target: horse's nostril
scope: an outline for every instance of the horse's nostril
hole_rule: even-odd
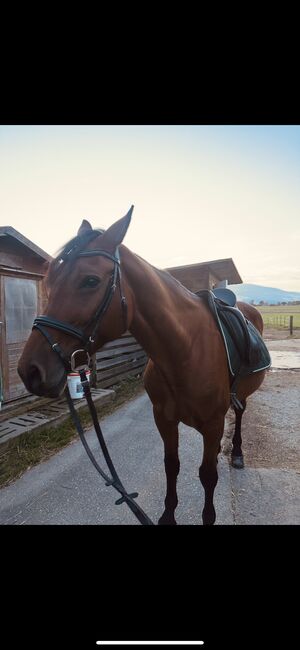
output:
[[[38,391],[41,385],[42,381],[42,376],[39,368],[35,365],[31,365],[28,372],[28,383],[30,387],[30,390],[34,393]]]
[[[28,364],[20,360],[18,367],[18,372],[26,388],[29,392],[39,396],[58,397],[64,388],[66,381],[66,374],[61,364],[50,372],[48,367],[41,365],[37,362],[32,361]],[[47,367],[48,372],[46,372],[46,367]]]

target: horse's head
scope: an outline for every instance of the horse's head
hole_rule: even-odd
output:
[[[72,358],[75,365],[81,362],[79,352],[76,357],[72,356],[76,350],[85,350],[84,357],[87,358],[86,352],[92,354],[107,341],[117,338],[128,328],[131,312],[131,301],[130,294],[120,270],[119,246],[125,235],[130,222],[133,205],[127,215],[115,223],[106,231],[93,230],[89,222],[84,219],[79,229],[77,236],[66,245],[58,257],[51,262],[46,279],[48,294],[48,302],[45,315],[35,320],[33,330],[25,346],[18,365],[18,372],[28,391],[40,396],[55,397],[61,394],[65,386],[67,372],[71,370]]]

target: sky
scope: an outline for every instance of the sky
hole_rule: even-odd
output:
[[[300,292],[300,126],[280,126],[130,125],[76,126],[58,125],[0,126],[0,225],[13,227],[49,254],[54,255],[63,244],[76,234],[83,218],[88,219],[93,227],[105,228],[127,213],[131,203],[135,205],[130,226],[124,241],[126,246],[157,267],[163,268],[224,258],[232,258],[244,282]]]

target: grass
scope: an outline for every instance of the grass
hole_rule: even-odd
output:
[[[289,328],[290,320],[290,316],[293,316],[293,328],[300,328],[300,305],[276,305],[272,306],[268,305],[257,306],[256,307],[260,312],[263,318],[265,328],[266,327],[272,327],[276,329]]]
[[[0,487],[4,487],[17,479],[27,470],[43,461],[45,461],[78,437],[73,423],[70,418],[57,427],[46,428],[36,432],[32,432],[13,439],[0,445]],[[101,419],[115,411],[126,402],[140,394],[144,389],[141,377],[130,377],[113,387],[116,393],[115,399],[113,401],[103,405],[99,417]],[[80,417],[84,429],[91,427],[91,419],[89,414],[82,414]]]

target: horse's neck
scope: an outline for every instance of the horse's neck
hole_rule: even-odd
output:
[[[193,327],[192,323],[195,319],[195,315],[199,308],[199,320],[201,307],[195,297],[168,274],[156,269],[124,247],[122,245],[122,256],[123,262],[122,266],[125,272],[125,277],[133,298],[133,314],[129,329],[133,335],[146,351],[153,361],[166,359],[175,358],[179,361],[185,358],[193,343]]]

